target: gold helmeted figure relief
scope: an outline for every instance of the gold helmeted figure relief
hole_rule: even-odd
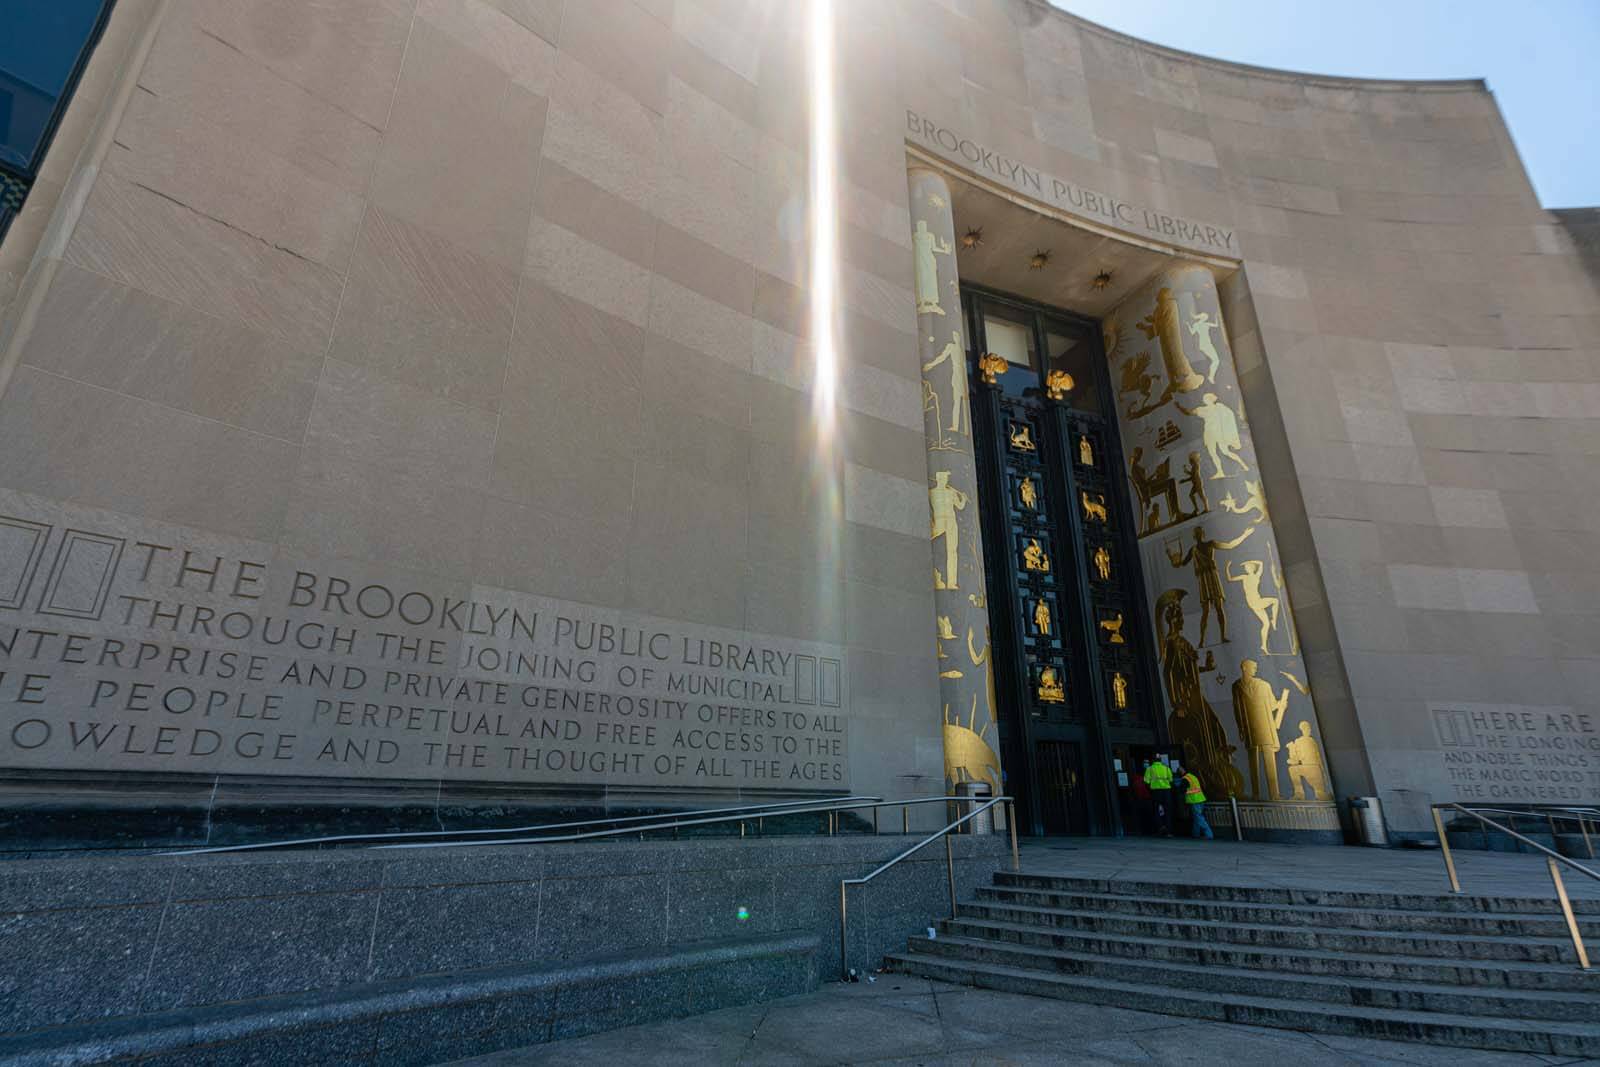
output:
[[[1055,668],[1051,666],[1045,666],[1041,670],[1037,687],[1037,699],[1043,703],[1063,703],[1065,696],[1064,687]]]
[[[1176,401],[1173,406],[1186,415],[1202,418],[1203,426],[1202,442],[1215,469],[1210,479],[1217,480],[1227,477],[1223,462],[1224,457],[1239,466],[1241,472],[1248,472],[1249,468],[1238,452],[1242,446],[1237,419],[1231,409],[1219,401],[1216,393],[1208,392],[1201,397],[1201,403],[1191,409]]]
[[[1047,635],[1051,633],[1051,612],[1048,602],[1042,598],[1036,601],[1033,617],[1035,625],[1039,633]]]
[[[1078,441],[1078,449],[1079,463],[1084,466],[1092,467],[1095,465],[1093,444],[1087,434],[1080,434]]]
[[[952,331],[950,341],[934,359],[922,364],[922,372],[929,372],[946,363],[950,368],[951,415],[948,429],[949,433],[960,433],[971,437],[971,408],[959,331]]]
[[[1080,490],[1080,500],[1085,520],[1092,520],[1104,524],[1108,522],[1108,514],[1104,494],[1095,494],[1094,500],[1086,491]]]
[[[1196,337],[1198,345],[1209,364],[1205,378],[1214,385],[1220,364],[1220,357],[1211,339],[1210,332],[1221,327],[1221,322],[1212,321],[1208,312],[1196,312],[1187,325],[1188,332]]]
[[[1009,428],[1009,441],[1012,448],[1018,451],[1031,453],[1036,451],[1036,445],[1032,438],[1031,427],[1025,424],[1010,423]]]
[[[1236,575],[1233,570],[1233,564],[1230,559],[1225,565],[1227,580],[1240,584],[1247,606],[1257,619],[1260,628],[1259,637],[1260,652],[1264,655],[1270,654],[1270,636],[1278,622],[1280,602],[1278,597],[1264,595],[1260,588],[1265,569],[1263,562],[1256,560],[1246,560],[1242,562],[1240,572]]]
[[[1032,477],[1025,477],[1019,484],[1018,489],[1019,501],[1022,507],[1029,510],[1037,510],[1037,487]]]
[[[1062,401],[1066,400],[1075,383],[1071,375],[1059,369],[1050,371],[1046,377],[1046,390],[1048,398],[1053,401]]]
[[[1188,488],[1188,497],[1191,515],[1203,514],[1209,511],[1209,504],[1201,471],[1201,459],[1199,451],[1191,451],[1185,464],[1182,481]]]
[[[1183,602],[1187,590],[1171,589],[1161,594],[1156,603],[1157,624],[1160,631],[1160,662],[1163,682],[1171,709],[1169,717],[1169,735],[1174,744],[1183,748],[1185,764],[1196,769],[1207,788],[1214,788],[1228,796],[1237,796],[1243,782],[1241,774],[1231,763],[1236,748],[1230,743],[1221,723],[1205,696],[1201,681],[1201,674],[1216,672],[1214,655],[1209,650],[1202,662],[1197,649],[1185,638]]]
[[[935,569],[935,588],[953,590],[959,588],[957,571],[960,533],[957,514],[968,506],[969,495],[949,485],[950,471],[936,472],[934,484],[928,489],[931,514],[931,540],[944,539],[946,568],[942,575]]]
[[[1207,539],[1204,526],[1195,526],[1192,531],[1193,543],[1186,548],[1175,548],[1170,541],[1167,547],[1168,558],[1174,568],[1192,566],[1199,589],[1202,613],[1200,628],[1200,645],[1206,645],[1205,636],[1211,614],[1215,612],[1221,642],[1225,643],[1229,641],[1225,604],[1225,594],[1217,564],[1216,552],[1236,548],[1250,536],[1255,527],[1248,528],[1236,538],[1226,541]]]
[[[952,247],[930,230],[926,221],[919,218],[912,236],[914,263],[914,280],[918,314],[934,314],[943,316],[947,313],[940,304],[940,292],[936,255],[952,255]]]
[[[1023,551],[1024,570],[1042,573],[1048,573],[1050,569],[1050,560],[1037,538],[1030,538],[1028,544]]]
[[[1110,580],[1112,558],[1110,553],[1104,545],[1099,545],[1090,557],[1100,580],[1105,581]]]
[[[998,384],[998,376],[1007,372],[1009,364],[1003,357],[991,352],[983,354],[978,361],[978,367],[981,379],[985,385],[994,386]]]
[[[1113,674],[1112,681],[1112,695],[1114,707],[1119,710],[1125,710],[1128,703],[1128,682],[1125,676],[1119,672]]]
[[[1333,799],[1321,747],[1315,738],[1311,736],[1311,723],[1302,719],[1298,725],[1299,736],[1288,743],[1288,769],[1289,799],[1300,799],[1326,801]]]
[[[1289,691],[1286,686],[1280,694],[1275,694],[1271,685],[1257,675],[1258,663],[1252,659],[1245,659],[1240,663],[1241,677],[1232,684],[1233,707],[1238,733],[1245,747],[1249,764],[1250,800],[1274,800],[1289,799],[1280,794],[1278,779],[1277,754],[1281,746],[1278,735],[1287,709]],[[1258,764],[1261,774],[1258,779]]]
[[[1126,640],[1121,631],[1125,622],[1123,615],[1120,611],[1114,618],[1100,620],[1098,626],[1104,633],[1108,644],[1119,645],[1126,644]]]

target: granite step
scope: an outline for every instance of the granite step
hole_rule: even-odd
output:
[[[1000,871],[995,874],[994,885],[1068,892],[1162,898],[1189,901],[1239,902],[1266,905],[1299,905],[1357,908],[1388,911],[1411,910],[1448,912],[1525,913],[1550,905],[1554,893],[1528,897],[1482,896],[1463,894],[1405,894],[1323,889],[1245,887],[1043,875]],[[1575,914],[1600,917],[1600,900],[1573,899]],[[1447,887],[1441,862],[1440,881],[1442,890]]]
[[[1227,998],[1242,995],[1342,1005],[1485,1017],[1501,1017],[1578,1022],[1600,1022],[1600,986],[1591,994],[1327,976],[1214,965],[1200,967],[1154,960],[1128,960],[960,934],[946,928],[936,940],[918,936],[910,940],[911,953],[1066,975],[1213,992]]]
[[[999,922],[972,917],[970,910],[959,920],[945,920],[941,927],[947,934],[1101,957],[1116,963],[1161,962],[1196,969],[1217,966],[1261,972],[1285,972],[1354,980],[1387,980],[1519,990],[1600,994],[1600,969],[1583,971],[1571,963],[1547,964],[1512,961],[1490,961],[1212,943],[1202,944],[1159,937],[1143,937],[1078,931],[1070,928]]]
[[[1410,909],[1378,909],[1363,907],[1230,901],[1179,900],[1171,897],[1081,892],[1012,886],[981,887],[976,894],[979,903],[1017,904],[1075,911],[1094,911],[1149,918],[1201,918],[1219,921],[1291,926],[1311,926],[1349,930],[1389,930],[1495,936],[1509,934],[1558,939],[1570,936],[1553,898],[1542,911],[1533,910],[1534,901],[1528,901],[1529,911],[1496,913]],[[1579,926],[1585,939],[1600,942],[1600,916],[1580,919]]]
[[[967,917],[1105,933],[1172,939],[1202,944],[1244,944],[1285,948],[1317,948],[1338,951],[1481,960],[1486,959],[1548,963],[1575,962],[1575,953],[1569,938],[1327,928],[1297,927],[1200,919],[1146,918],[1092,910],[1075,910],[978,901],[961,905],[961,913]]]
[[[1241,1024],[1503,1051],[1572,1057],[1600,1057],[1600,1023],[1483,1017],[1233,994],[1222,996],[1213,991],[1057,973],[908,951],[887,956],[888,968],[899,973],[983,988]]]

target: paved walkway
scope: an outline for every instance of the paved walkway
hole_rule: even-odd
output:
[[[563,1067],[711,1067],[858,1064],[945,1067],[1032,1067],[1038,1065],[1140,1064],[1185,1067],[1224,1063],[1232,1067],[1335,1067],[1402,1064],[1459,1067],[1527,1067],[1563,1063],[1600,1063],[1379,1041],[1224,1024],[948,985],[886,974],[872,984],[828,984],[820,992],[668,1022],[635,1027],[462,1061],[477,1067],[559,1064]]]
[[[1021,843],[1023,870],[1033,873],[1116,879],[1262,887],[1313,888],[1441,895],[1450,891],[1441,854],[1436,850],[1375,848],[1149,838],[1059,838],[1026,840]],[[1452,850],[1464,893],[1488,896],[1530,896],[1554,902],[1554,892],[1543,855]],[[1572,898],[1600,900],[1600,882],[1564,869],[1562,878]],[[1578,860],[1599,871],[1600,862]]]

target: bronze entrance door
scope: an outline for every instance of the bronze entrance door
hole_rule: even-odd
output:
[[[1161,746],[1165,740],[1163,712],[1144,601],[1110,388],[1096,323],[969,286],[962,293],[968,321],[974,428],[999,720],[1000,751],[1008,791],[1019,798],[1023,825],[1034,833],[1122,833],[1118,771],[1111,750]]]

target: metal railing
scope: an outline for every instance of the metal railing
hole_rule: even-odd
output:
[[[954,863],[950,835],[969,821],[1001,804],[1006,805],[1006,819],[1010,840],[1013,873],[1021,871],[1013,797],[1003,796],[984,801],[974,797],[951,797],[929,798],[978,805],[972,810],[881,865],[863,877],[840,880],[840,952],[841,978],[848,980],[849,974],[847,946],[848,910],[848,889],[852,886],[863,886],[936,840],[944,838],[951,914],[951,919],[958,918],[958,905],[954,874]]]
[[[1518,831],[1517,818],[1532,818],[1542,820],[1548,825],[1553,845],[1559,832],[1558,823],[1575,823],[1584,843],[1588,858],[1593,859],[1597,858],[1594,841],[1595,834],[1600,832],[1600,810],[1592,807],[1551,805],[1516,808],[1504,808],[1473,805],[1470,811],[1505,815],[1511,831]],[[1486,840],[1488,832],[1486,828],[1483,832]],[[1590,832],[1593,825],[1596,833]]]
[[[1481,812],[1490,811],[1502,814],[1508,809],[1485,808],[1471,809],[1457,803],[1443,803],[1430,806],[1439,844],[1452,891],[1459,894],[1462,890],[1440,812],[1450,810],[1470,816],[1482,824],[1504,833],[1544,855],[1563,916],[1576,951],[1580,967],[1587,970],[1590,964],[1577,921],[1558,866],[1558,862],[1600,882],[1600,873],[1534,841],[1520,833],[1489,818]],[[1584,835],[1591,857],[1595,854],[1585,825]],[[1564,812],[1587,811],[1592,809],[1559,809]],[[1552,818],[1550,825],[1554,834],[1555,822]]]
[[[769,816],[833,811],[840,806],[882,802],[881,796],[853,795],[824,802],[809,799],[742,806],[628,816],[606,816],[555,823],[510,827],[336,835],[210,847],[166,852],[161,855],[193,855],[370,842],[376,847],[405,847],[398,845],[385,845],[381,842],[419,842],[423,839],[443,839],[441,845],[502,843],[491,841],[460,841],[454,839],[503,834],[524,834],[569,830],[575,827],[637,823],[652,824],[625,828],[624,833],[644,832],[656,828],[655,824],[692,816],[725,815],[730,822],[741,817],[754,821]],[[829,822],[831,834],[837,830],[837,819],[832,817]],[[874,810],[874,833],[877,828]]]

